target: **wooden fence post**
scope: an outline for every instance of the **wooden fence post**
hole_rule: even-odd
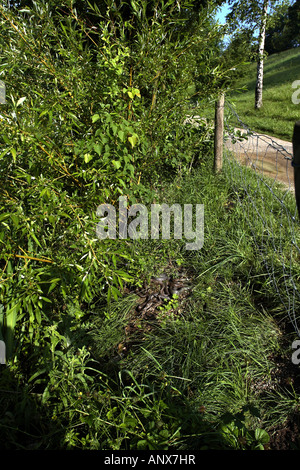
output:
[[[293,158],[292,165],[294,168],[294,174],[295,194],[298,211],[299,216],[300,218],[300,121],[296,121],[294,128],[293,139]]]
[[[216,103],[215,110],[215,124],[214,147],[214,168],[215,172],[219,172],[222,170],[223,160],[223,148],[224,126],[224,110],[225,96],[226,95],[222,94]]]

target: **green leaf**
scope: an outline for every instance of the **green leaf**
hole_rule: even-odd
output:
[[[0,160],[2,158],[7,154],[8,150],[4,150],[0,155]]]
[[[84,159],[85,163],[87,163],[93,159],[94,158],[93,155],[92,155],[88,153],[84,154]]]
[[[133,90],[134,94],[140,98],[141,98],[141,94],[139,89],[135,88]]]
[[[132,147],[133,148],[134,148],[138,140],[138,136],[135,134],[131,135],[133,136],[128,137],[128,141],[131,143]]]
[[[14,162],[16,162],[16,156],[17,154],[15,149],[14,148],[10,148],[12,149],[10,150],[13,157]]]
[[[41,249],[42,247],[36,236],[33,231],[31,232],[29,232],[29,234],[34,240]]]
[[[99,144],[95,144],[94,143],[93,148],[98,155],[100,156],[102,151],[103,146]]]
[[[112,286],[111,287],[112,294],[115,300],[118,300],[118,297],[121,297],[121,293],[120,292],[116,287]]]
[[[126,167],[127,171],[128,169],[132,178],[134,175],[135,169],[133,165],[132,164],[128,164]]]
[[[124,142],[125,136],[125,132],[121,130],[118,131],[118,136],[122,142]]]
[[[21,308],[21,303],[22,302],[18,301],[8,308],[7,309],[5,317],[5,325],[7,330],[6,335],[6,336],[7,358],[11,357],[13,349],[14,333],[15,328],[17,321],[18,313],[20,312]]]
[[[94,123],[100,119],[100,118],[99,114],[96,114],[92,116],[92,122]]]
[[[2,138],[5,142],[6,144],[10,145],[11,143],[10,139],[4,134],[3,133]]]
[[[5,220],[10,217],[11,214],[9,213],[3,213],[5,214],[0,214],[0,222],[4,220]]]
[[[117,270],[116,273],[119,276],[125,281],[128,281],[129,282],[133,280],[134,279],[133,276],[129,275],[129,274],[122,270]]]
[[[19,217],[17,215],[13,214],[11,214],[11,219],[13,223],[13,225],[17,228],[19,225]]]
[[[54,279],[52,279],[51,282],[50,286],[48,290],[48,294],[52,292],[52,290],[56,287],[58,282],[60,282],[60,279],[58,278]]]
[[[113,132],[114,137],[115,136],[117,132],[117,125],[115,123],[111,123],[111,127]]]
[[[255,430],[255,439],[259,442],[263,444],[267,444],[270,440],[270,436],[269,435],[265,430],[259,428]]]
[[[119,169],[121,166],[121,162],[120,161],[112,160],[112,164],[114,165],[116,169]]]
[[[144,450],[148,448],[148,444],[147,440],[143,439],[137,442],[137,450]]]

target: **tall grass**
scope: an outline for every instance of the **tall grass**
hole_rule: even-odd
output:
[[[215,176],[207,162],[185,180],[178,179],[161,197],[163,202],[200,203],[205,205],[205,244],[200,251],[183,254],[182,243],[178,242],[177,249],[173,246],[173,257],[181,258],[184,267],[193,273],[193,295],[180,305],[177,313],[166,317],[144,333],[142,342],[126,357],[119,362],[118,367],[124,371],[129,370],[138,383],[149,384],[157,390],[164,384],[164,392],[160,396],[160,400],[171,400],[172,405],[178,401],[176,410],[184,416],[185,406],[200,420],[197,424],[186,415],[187,420],[191,425],[192,432],[188,432],[181,421],[182,432],[175,441],[178,447],[209,448],[218,448],[226,445],[223,441],[224,436],[220,430],[225,416],[237,417],[244,410],[249,410],[244,425],[247,430],[262,428],[269,430],[285,421],[293,408],[287,406],[289,392],[280,391],[274,377],[275,364],[274,357],[288,353],[282,347],[282,332],[279,327],[278,312],[282,312],[279,301],[273,300],[274,292],[264,268],[253,247],[252,234],[241,212],[245,210],[237,204],[229,211],[228,203],[233,201],[234,192],[230,183],[221,176]],[[160,271],[169,259],[156,256],[162,252],[162,244],[156,241],[151,244],[153,257],[157,265],[150,264],[152,275]],[[102,329],[93,337],[97,344],[102,344]],[[171,406],[169,413],[175,413]],[[138,247],[143,253],[143,246]]]
[[[72,324],[60,325],[59,331],[69,342],[62,344],[62,351],[57,351],[49,371],[42,370],[29,379],[28,392],[34,403],[28,412],[35,416],[26,427],[8,412],[18,410],[19,404],[14,395],[0,398],[0,407],[5,418],[0,428],[0,434],[8,447],[24,447],[33,440],[38,448],[54,448],[115,450],[150,449],[154,450],[243,449],[263,448],[267,441],[263,430],[273,434],[298,408],[298,395],[279,385],[276,379],[276,356],[288,357],[289,351],[282,348],[283,333],[278,326],[280,303],[272,298],[273,292],[261,261],[253,249],[252,234],[242,214],[243,208],[237,203],[236,190],[223,175],[216,176],[213,171],[209,154],[187,178],[177,178],[174,183],[157,195],[156,202],[188,204],[205,204],[205,241],[202,250],[191,252],[184,251],[184,240],[153,240],[131,241],[132,259],[138,260],[141,273],[141,284],[164,269],[171,267],[175,276],[178,265],[189,271],[193,281],[192,296],[178,302],[176,309],[168,311],[155,322],[150,322],[128,354],[123,356],[116,353],[116,346],[124,340],[125,328],[130,320],[136,301],[134,293],[112,302],[110,310],[102,303],[89,306],[90,312],[73,312],[82,315],[81,329],[73,329]],[[38,393],[41,385],[42,395]]]

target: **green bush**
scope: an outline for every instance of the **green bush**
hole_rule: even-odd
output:
[[[42,325],[49,325],[63,317],[62,306],[70,301],[91,303],[96,298],[118,298],[126,282],[134,281],[124,267],[131,259],[127,245],[110,239],[98,240],[95,234],[97,206],[106,202],[115,204],[119,195],[126,195],[130,204],[134,201],[151,203],[154,190],[159,187],[163,178],[171,180],[178,171],[187,172],[199,158],[202,147],[209,145],[205,125],[198,128],[184,124],[189,104],[188,86],[195,80],[193,66],[199,58],[199,46],[209,70],[209,54],[204,31],[213,37],[218,35],[205,18],[206,12],[202,12],[192,31],[187,34],[182,26],[185,19],[180,17],[180,5],[173,1],[162,4],[151,15],[142,1],[132,2],[129,23],[108,1],[105,15],[95,6],[92,10],[94,26],[90,28],[74,8],[65,3],[59,8],[55,2],[40,1],[18,10],[1,7],[1,41],[2,55],[0,69],[6,83],[7,103],[1,107],[2,122],[0,166],[1,190],[0,238],[2,250],[1,262],[3,283],[0,288],[0,302],[4,308],[3,329],[9,358],[13,350],[12,336],[17,324],[19,328],[17,342],[20,346],[25,337],[39,345]],[[129,31],[134,31],[134,40],[127,39]]]
[[[6,85],[6,104],[1,105],[0,166],[0,237],[1,249],[0,322],[10,368],[1,377],[1,410],[5,420],[0,428],[5,446],[23,448],[112,448],[164,449],[176,444],[182,433],[200,432],[202,428],[201,416],[194,417],[191,409],[187,427],[182,411],[186,404],[185,397],[179,395],[174,402],[175,389],[160,380],[152,387],[146,380],[141,385],[129,371],[125,382],[122,376],[109,377],[93,359],[88,338],[97,314],[109,317],[110,306],[120,298],[126,285],[141,285],[141,276],[149,273],[149,266],[163,262],[161,252],[167,259],[170,255],[164,246],[158,255],[151,253],[139,259],[139,247],[129,241],[105,239],[96,238],[97,207],[104,202],[116,205],[119,195],[127,196],[129,205],[139,201],[146,205],[179,174],[185,175],[202,162],[204,153],[212,146],[211,132],[204,121],[197,127],[185,123],[187,115],[191,115],[191,100],[195,82],[199,100],[205,102],[219,94],[224,72],[216,66],[210,50],[210,41],[217,41],[220,31],[213,25],[205,8],[191,10],[191,2],[170,0],[153,6],[152,2],[132,1],[125,11],[109,1],[93,7],[76,9],[72,3],[39,0],[19,9],[0,5],[1,46],[0,74]],[[24,424],[21,418],[25,408],[35,417]],[[9,396],[17,380],[18,394]]]

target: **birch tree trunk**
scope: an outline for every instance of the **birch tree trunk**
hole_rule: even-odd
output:
[[[264,58],[265,39],[266,31],[266,25],[267,21],[268,11],[269,0],[264,0],[262,20],[259,36],[259,47],[258,56],[257,71],[257,75],[255,95],[255,109],[259,109],[262,105],[263,85],[263,80]]]

